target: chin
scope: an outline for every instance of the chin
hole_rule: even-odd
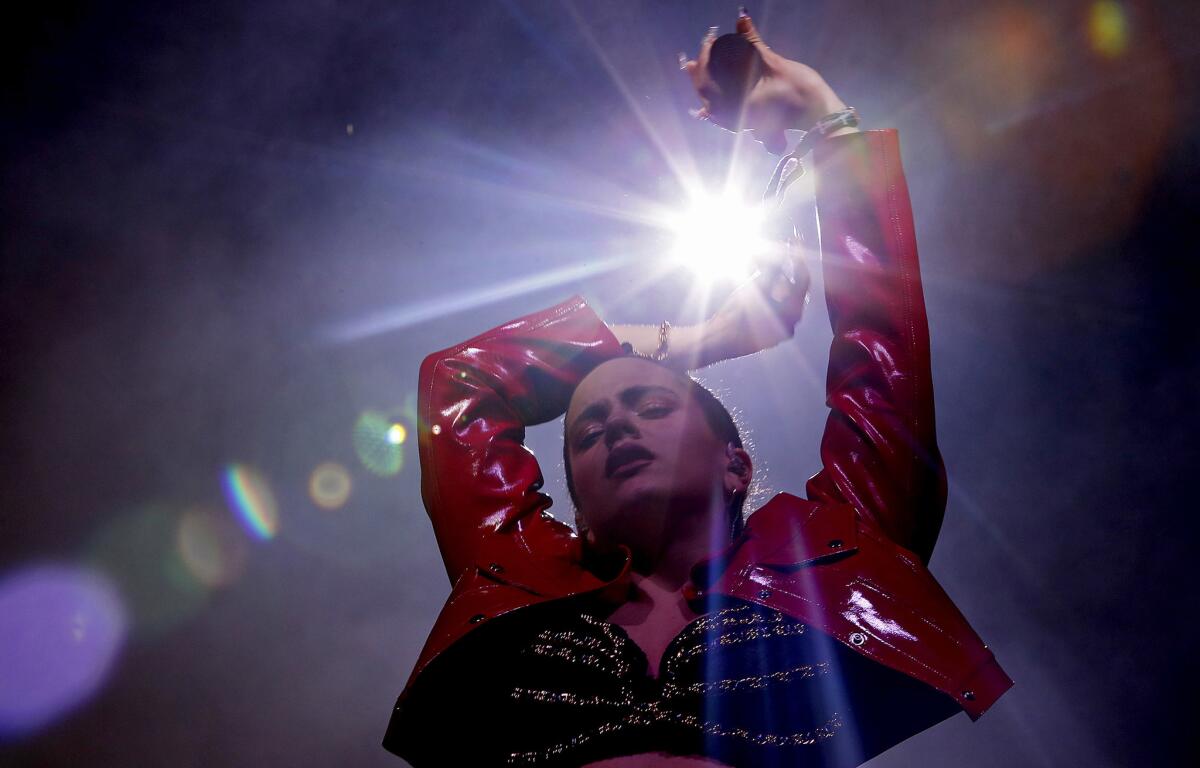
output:
[[[610,496],[618,509],[626,509],[632,507],[642,508],[664,503],[670,497],[669,489],[664,487],[652,478],[645,478],[639,475],[627,479],[615,488]]]
[[[608,517],[614,528],[627,528],[644,524],[648,517],[654,516],[667,505],[671,497],[669,489],[658,483],[645,479],[636,477],[628,479],[610,492],[607,496],[605,506],[609,510]]]

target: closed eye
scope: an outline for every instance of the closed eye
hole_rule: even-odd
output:
[[[593,445],[602,433],[601,429],[596,429],[586,433],[578,439],[576,445],[579,450],[585,449]]]
[[[642,408],[638,414],[643,417],[652,419],[661,418],[669,414],[673,410],[670,406],[664,405],[653,405]]]

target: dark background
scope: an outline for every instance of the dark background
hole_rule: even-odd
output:
[[[734,162],[737,189],[757,193],[773,163],[759,147],[686,117],[694,100],[674,52],[694,53],[708,24],[732,26],[736,5],[722,2],[268,2],[44,4],[3,31],[3,201],[0,205],[0,597],[21,576],[49,566],[102,575],[125,607],[119,641],[92,686],[33,726],[6,729],[0,759],[5,765],[400,765],[378,746],[390,711],[449,587],[419,498],[417,457],[407,442],[400,471],[374,474],[355,453],[354,423],[368,409],[404,421],[423,354],[580,291],[617,323],[696,319],[683,272],[646,285],[646,260],[663,249],[663,233],[639,220],[650,206],[679,206],[686,196],[676,172],[716,187]],[[942,447],[952,482],[947,520],[931,568],[1018,684],[977,724],[960,715],[876,759],[872,766],[1108,766],[1180,764],[1196,753],[1186,736],[1196,719],[1194,544],[1198,355],[1195,309],[1200,15],[1192,2],[775,2],[750,8],[775,49],[814,65],[871,126],[899,128],[922,252]],[[829,328],[818,300],[791,343],[702,374],[740,415],[765,475],[760,492],[799,491],[816,466]],[[220,476],[232,464],[255,469],[278,503],[278,535],[263,541],[237,531],[213,551],[222,584],[205,584],[180,567],[178,526],[191,513],[219,527],[234,519]],[[354,488],[342,507],[324,511],[308,497],[309,472],[328,459],[348,468]],[[530,432],[560,516],[568,521],[556,423]],[[26,695],[0,680],[0,714]],[[1089,31],[1090,17],[1125,19],[1106,35]],[[28,679],[63,663],[47,651]]]

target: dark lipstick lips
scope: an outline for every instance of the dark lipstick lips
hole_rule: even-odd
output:
[[[654,455],[648,450],[638,445],[627,445],[615,448],[609,455],[606,461],[606,476],[610,477],[624,466],[637,461],[654,459]]]

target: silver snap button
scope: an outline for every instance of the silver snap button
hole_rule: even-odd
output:
[[[849,640],[854,646],[863,646],[867,640],[866,634],[859,632],[850,633]]]
[[[761,599],[765,599],[771,596],[771,590],[767,589],[763,589],[758,592],[758,597]]]
[[[486,619],[486,615],[482,614],[476,614],[469,618],[469,622],[473,624],[478,623]]]
[[[968,690],[962,692],[962,696],[965,700],[969,701],[973,701],[975,698],[975,692]]]
[[[440,435],[441,431],[441,426],[436,424],[432,426],[431,431],[433,435]]]

